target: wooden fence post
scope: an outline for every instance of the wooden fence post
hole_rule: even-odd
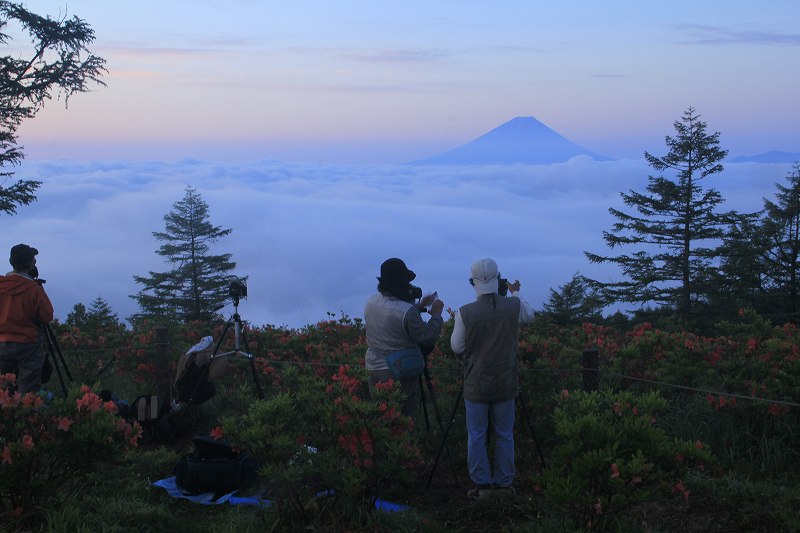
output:
[[[158,327],[155,331],[156,373],[155,377],[156,383],[156,391],[160,400],[165,398],[168,402],[171,397],[171,386],[172,382],[171,377],[171,368],[168,350],[168,333],[166,328],[162,327]]]
[[[583,377],[583,390],[587,392],[597,391],[599,388],[599,353],[597,349],[588,349],[583,351],[582,357]]]

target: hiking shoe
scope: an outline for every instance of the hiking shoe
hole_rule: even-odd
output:
[[[489,499],[491,496],[491,485],[479,485],[467,491],[467,497],[471,500],[480,501]]]
[[[516,496],[516,491],[514,487],[509,485],[510,486],[498,486],[496,485],[491,488],[493,493],[496,497],[505,498],[512,498]]]

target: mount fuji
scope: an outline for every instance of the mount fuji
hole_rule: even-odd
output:
[[[516,117],[468,143],[461,146],[431,157],[410,162],[414,165],[494,165],[517,164],[547,164],[564,162],[575,156],[584,155],[599,161],[608,161],[612,159],[594,153],[572,142],[533,117]]]

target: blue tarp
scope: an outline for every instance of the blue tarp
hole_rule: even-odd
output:
[[[154,482],[153,485],[160,487],[166,490],[169,496],[176,498],[186,499],[196,503],[207,505],[214,505],[226,503],[233,505],[247,505],[261,507],[269,507],[272,501],[253,496],[246,497],[238,496],[234,496],[237,491],[232,492],[221,496],[215,499],[215,493],[210,492],[197,495],[187,495],[176,485],[175,476]],[[375,503],[376,509],[387,512],[397,512],[407,510],[411,507],[386,501],[377,498]],[[323,491],[317,496],[324,496],[332,494],[332,491]]]

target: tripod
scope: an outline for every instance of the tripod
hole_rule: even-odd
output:
[[[447,447],[447,438],[450,429],[455,421],[455,417],[460,403],[463,396],[463,382],[452,408],[449,424],[446,429],[443,436],[433,465],[426,485],[426,490],[430,485],[432,480],[443,450]],[[519,400],[523,414],[532,436],[542,468],[545,468],[545,461],[535,432],[528,414],[521,386],[516,393]]]
[[[47,352],[45,356],[45,360],[43,366],[43,377],[48,364],[50,366],[56,370],[65,399],[68,394],[67,388],[64,376],[68,378],[71,383],[73,379],[67,366],[62,352],[58,344],[55,336],[49,324],[41,324],[40,327],[44,339]]]
[[[419,377],[420,397],[422,403],[426,426],[426,429],[430,430],[427,407],[425,397],[423,383],[423,378],[429,392],[436,420],[442,434],[446,436],[446,431],[441,416],[436,399],[428,365],[427,355],[433,348],[427,349],[421,346],[424,359],[423,374]],[[444,448],[446,451],[451,467],[455,486],[459,486],[458,477],[452,455],[445,439],[443,437]],[[431,483],[429,479],[428,485]]]
[[[207,378],[209,370],[216,358],[227,357],[240,355],[248,359],[254,382],[259,398],[263,400],[264,396],[255,366],[254,357],[250,351],[246,335],[243,329],[241,317],[238,313],[239,296],[233,296],[234,312],[231,318],[227,321],[208,363],[204,368],[199,380],[187,403],[191,404],[193,398],[198,386]],[[233,327],[234,335],[234,346],[233,350],[223,353],[219,353],[220,348],[228,332]],[[244,352],[241,348],[240,339],[244,344]]]

